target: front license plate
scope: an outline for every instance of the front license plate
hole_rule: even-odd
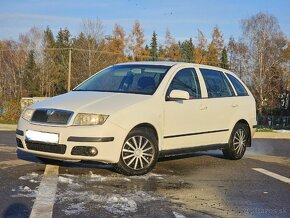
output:
[[[31,130],[27,130],[26,133],[26,138],[25,136],[26,141],[35,141],[39,142],[54,143],[58,143],[59,141],[59,135],[55,133],[51,133],[41,132]]]

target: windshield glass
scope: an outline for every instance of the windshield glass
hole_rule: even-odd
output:
[[[152,95],[156,90],[168,70],[169,70],[170,66],[141,65],[116,65],[108,68],[98,73],[85,82],[80,85],[72,91],[91,91],[108,92],[131,93]]]

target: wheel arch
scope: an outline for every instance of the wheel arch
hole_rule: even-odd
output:
[[[159,143],[159,138],[157,130],[154,125],[153,125],[149,123],[141,123],[133,127],[130,131],[130,133],[133,129],[140,128],[146,128],[151,130],[152,132],[156,137],[158,144],[159,145],[157,145],[159,149],[159,147],[160,141]]]

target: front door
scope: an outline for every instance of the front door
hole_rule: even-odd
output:
[[[196,72],[194,68],[184,68],[177,72],[171,82],[166,93],[167,98],[165,102],[164,107],[164,129],[163,136],[164,134],[163,148],[164,150],[175,149],[190,147],[203,144],[206,142],[200,141],[201,136],[194,133],[202,132],[206,128],[203,124],[203,120],[206,115],[206,107],[202,103],[200,87],[198,78]],[[172,100],[168,99],[169,94],[173,90],[180,90],[187,91],[190,96],[190,100]]]

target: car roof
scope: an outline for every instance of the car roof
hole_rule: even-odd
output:
[[[182,63],[182,62],[165,61],[164,61],[139,61],[135,62],[128,62],[116,64],[117,65],[151,65],[166,66],[171,66]]]
[[[136,62],[128,62],[116,64],[117,65],[147,65],[164,66],[171,66],[169,67],[175,66],[179,66],[177,65],[184,66],[191,66],[201,68],[203,68],[215,70],[226,72],[232,74],[234,74],[228,70],[218,67],[207,65],[192,63],[183,62],[165,61],[138,61]]]

